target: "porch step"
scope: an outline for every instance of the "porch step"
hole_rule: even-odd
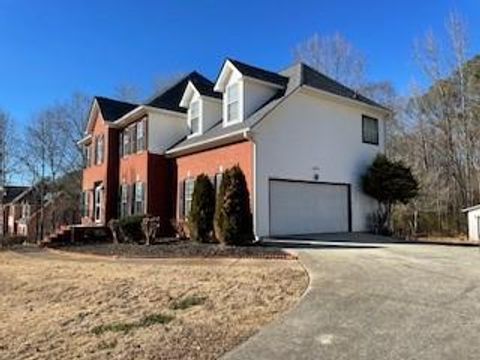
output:
[[[41,246],[48,247],[55,247],[67,244],[72,242],[72,231],[71,226],[67,225],[62,225],[54,232],[44,237],[40,244]]]

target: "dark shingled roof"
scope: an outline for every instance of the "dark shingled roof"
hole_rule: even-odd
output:
[[[121,101],[116,100],[107,98],[106,97],[96,96],[95,98],[100,108],[104,120],[109,121],[114,121],[136,108],[138,105]]]
[[[4,198],[0,199],[0,203],[7,204],[14,200],[17,197],[24,192],[29,189],[29,187],[21,186],[5,186],[4,189],[3,197]]]
[[[197,72],[195,71],[186,76],[170,87],[162,92],[145,105],[179,112],[186,113],[186,109],[179,106],[179,105],[189,81],[190,81],[197,86],[199,91],[203,91],[208,93],[213,92],[213,83],[209,80]],[[211,90],[207,89],[211,86]],[[217,95],[213,96],[217,98]]]
[[[194,137],[186,137],[169,149],[172,150],[179,150],[185,147],[195,146],[200,143],[209,141],[218,137],[228,136],[229,134],[237,131],[244,130],[254,126],[259,122],[278,105],[298,88],[304,85],[357,101],[373,106],[388,110],[384,107],[369,99],[359,94],[353,90],[322,74],[310,67],[302,63],[298,63],[281,72],[281,77],[287,79],[286,86],[281,89],[262,105],[246,119],[241,123],[225,127],[224,128],[221,120],[202,134]]]
[[[361,102],[365,103],[372,106],[380,107],[385,109],[384,107],[374,101],[369,99],[335,80],[330,78],[305,64],[301,64],[302,72],[302,84],[340,96]]]
[[[194,78],[190,79],[193,84],[200,94],[206,96],[221,99],[222,97],[222,93],[217,92],[213,90],[215,84],[213,82],[206,78],[200,75]]]
[[[282,86],[286,86],[288,82],[288,78],[281,75],[277,73],[266,70],[246,64],[236,60],[228,58],[230,59],[226,59],[231,62],[243,75],[253,78]]]

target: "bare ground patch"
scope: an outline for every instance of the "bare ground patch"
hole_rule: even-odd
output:
[[[307,277],[301,265],[295,260],[218,259],[129,261],[125,260],[100,260],[57,256],[46,253],[30,254],[0,252],[0,359],[68,359],[72,358],[95,359],[214,359],[250,336],[277,315],[293,305],[307,287]]]

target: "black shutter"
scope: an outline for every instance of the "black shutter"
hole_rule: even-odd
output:
[[[182,219],[185,217],[184,194],[185,196],[185,181],[180,181],[178,184],[178,204],[179,214],[179,218]]]
[[[130,211],[131,215],[135,215],[136,212],[135,211],[136,196],[135,191],[136,184],[134,182],[131,186],[131,198]]]
[[[119,136],[119,157],[122,158],[123,156],[123,131],[120,131]]]
[[[132,141],[132,145],[131,143],[132,149],[132,153],[136,153],[138,149],[137,148],[137,123],[134,123],[131,127]]]

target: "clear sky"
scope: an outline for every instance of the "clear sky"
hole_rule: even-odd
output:
[[[34,113],[55,102],[67,98],[73,91],[82,91],[90,94],[111,96],[119,84],[133,84],[140,87],[146,96],[153,85],[154,79],[195,69],[214,79],[224,58],[228,56],[273,70],[279,70],[292,63],[292,47],[316,33],[329,34],[339,30],[367,56],[369,75],[372,80],[391,80],[400,92],[405,91],[413,75],[412,47],[413,39],[428,30],[441,31],[448,12],[455,9],[468,19],[473,52],[480,52],[480,25],[480,0],[431,0],[373,1],[257,0],[253,1],[177,0],[166,1],[158,0],[0,0],[0,107],[10,112],[19,122],[26,123]]]

